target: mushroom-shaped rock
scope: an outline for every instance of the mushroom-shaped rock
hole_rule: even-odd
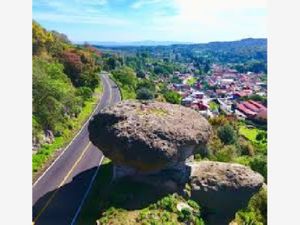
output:
[[[178,105],[153,101],[142,101],[126,100],[118,103],[103,110],[93,118],[89,125],[89,135],[91,142],[101,150],[106,156],[112,160],[115,165],[128,167],[140,172],[156,172],[166,168],[170,168],[180,162],[184,162],[186,158],[192,155],[195,150],[202,147],[207,143],[212,131],[211,127],[207,120],[194,110]]]
[[[233,218],[236,211],[247,206],[247,204],[252,195],[258,191],[263,186],[264,178],[258,173],[253,171],[248,167],[237,164],[207,161],[203,161],[190,164],[191,168],[190,184],[191,188],[191,198],[199,202],[201,206],[207,208],[212,214],[208,220],[208,224],[227,224]]]

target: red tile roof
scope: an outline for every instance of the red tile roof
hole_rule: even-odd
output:
[[[256,115],[260,117],[265,118],[267,117],[267,108],[261,104],[255,101],[251,100],[244,102],[238,104],[237,108],[245,114],[249,116],[254,116]]]

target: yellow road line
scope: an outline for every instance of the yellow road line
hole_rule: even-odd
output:
[[[79,157],[73,165],[72,167],[62,181],[58,186],[57,188],[48,200],[44,206],[40,211],[34,220],[33,225],[34,225],[39,218],[52,201],[59,190],[60,187],[63,186],[66,181],[69,177],[80,161],[81,160],[91,144],[91,142],[89,142]]]
[[[52,201],[57,193],[60,187],[64,185],[65,181],[67,180],[82,158],[87,150],[88,150],[88,148],[91,144],[91,142],[90,141],[83,151],[79,157],[73,165],[72,167],[62,181],[58,186],[58,187],[48,200],[44,206],[40,211],[32,223],[32,225],[34,225],[39,218]],[[109,88],[108,87],[109,93],[109,99],[108,104],[109,106],[112,102],[112,90],[111,90],[109,81],[105,79],[107,83]]]

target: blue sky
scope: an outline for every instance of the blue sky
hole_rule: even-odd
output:
[[[173,41],[194,42],[199,43],[203,42],[236,40],[251,37],[267,37],[266,19],[267,13],[267,7],[266,0],[33,0],[33,18],[47,29],[65,33],[73,41],[120,41],[118,42],[151,40],[156,41]]]

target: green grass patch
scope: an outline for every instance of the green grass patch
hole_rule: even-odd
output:
[[[240,134],[243,136],[247,139],[254,142],[256,141],[256,137],[257,135],[260,131],[259,129],[255,128],[248,128],[245,126],[241,126],[239,130]]]
[[[101,84],[99,87],[95,89],[94,93],[93,98],[85,102],[85,104],[77,118],[72,119],[69,123],[72,125],[72,129],[64,129],[62,133],[62,136],[58,137],[55,137],[54,143],[50,144],[45,144],[38,150],[36,154],[32,155],[32,171],[33,175],[39,171],[41,169],[42,169],[46,162],[48,162],[57,150],[62,148],[66,146],[73,138],[74,136],[79,130],[91,114],[93,111],[99,99],[100,93],[101,95],[103,88]]]
[[[54,152],[58,149],[63,146],[64,142],[63,137],[57,137],[52,144],[47,144],[43,145],[41,149],[34,155],[32,157],[32,172],[37,172],[41,167]]]
[[[186,82],[188,85],[192,86],[196,83],[197,79],[195,77],[191,77],[187,79]]]
[[[219,105],[215,102],[214,101],[210,101],[209,104],[209,108],[214,111],[219,109]]]

